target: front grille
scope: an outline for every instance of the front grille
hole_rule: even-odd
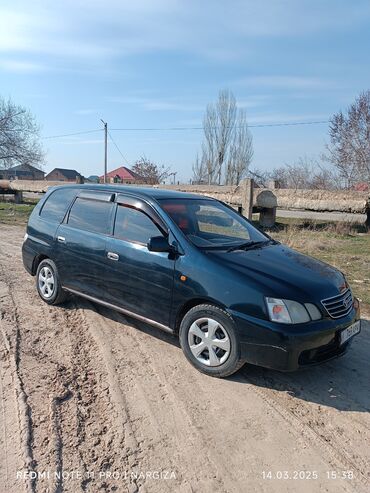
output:
[[[342,317],[346,315],[351,311],[353,304],[353,297],[350,289],[348,288],[347,290],[340,294],[336,296],[322,300],[321,302],[324,307],[328,313],[332,318],[338,318]]]

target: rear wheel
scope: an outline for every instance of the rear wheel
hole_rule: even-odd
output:
[[[61,303],[67,298],[66,291],[62,290],[56,265],[51,259],[46,259],[41,261],[37,269],[36,278],[36,284],[38,292],[43,301],[49,304],[54,305]]]
[[[182,320],[180,328],[180,341],[183,352],[192,365],[202,372],[215,377],[226,377],[236,372],[243,364],[243,362],[240,357],[240,345],[237,330],[231,316],[225,311],[218,307],[211,305],[198,305],[190,310]]]

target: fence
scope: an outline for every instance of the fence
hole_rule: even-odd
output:
[[[257,195],[254,197],[255,190],[253,186],[253,180],[243,180],[239,186],[219,186],[197,185],[154,185],[155,188],[162,188],[194,193],[215,198],[229,204],[251,220],[253,211],[260,211],[260,223],[264,226],[272,226],[275,221],[276,199],[271,191],[267,190],[259,191]],[[0,180],[0,193],[13,193],[17,202],[21,202],[23,192],[36,192],[41,193],[46,192],[48,188],[57,185],[67,185],[72,183],[66,182],[59,182],[20,180],[9,181],[7,180]]]
[[[319,212],[334,212],[367,214],[366,226],[370,229],[370,201],[369,192],[341,191],[315,190],[289,189],[266,189],[254,188],[253,180],[245,179],[237,186],[189,185],[156,185],[152,187],[194,193],[215,198],[229,204],[250,219],[253,212],[260,212],[260,224],[264,226],[272,226],[275,222],[277,208],[300,210],[307,210]],[[70,182],[60,182],[17,180],[12,181],[0,180],[0,193],[13,193],[18,201],[22,200],[22,192],[45,192],[50,187],[57,185],[68,185]]]

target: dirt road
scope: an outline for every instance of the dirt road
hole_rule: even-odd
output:
[[[23,270],[20,248],[24,231],[20,227],[0,225],[0,398],[0,493],[106,491],[127,492],[297,492],[369,492],[370,430],[370,324],[365,321],[361,335],[354,341],[351,351],[341,359],[296,374],[284,374],[247,366],[232,378],[220,381],[200,374],[187,363],[174,337],[77,298],[71,300],[63,307],[49,307],[37,297],[33,279]]]

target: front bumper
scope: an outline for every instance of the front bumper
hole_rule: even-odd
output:
[[[340,332],[361,318],[359,308],[354,308],[348,315],[340,319],[326,318],[318,321],[297,325],[285,325],[255,318],[236,312],[230,312],[237,325],[241,344],[241,357],[247,362],[252,364],[282,371],[292,371],[329,360],[343,355],[351,344],[353,337],[343,344],[340,344]]]

